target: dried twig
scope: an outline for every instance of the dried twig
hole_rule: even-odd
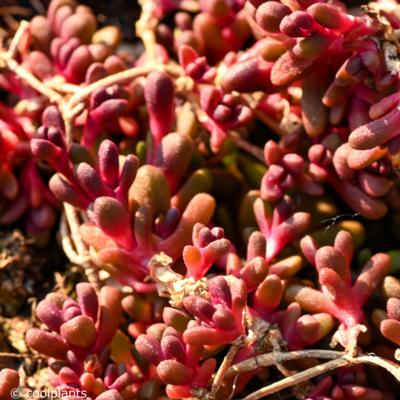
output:
[[[24,35],[25,35],[29,28],[29,23],[26,21],[21,21],[17,31],[12,39],[7,52],[7,57],[12,58],[14,58],[17,52],[18,48],[19,45]]]
[[[156,46],[157,45],[156,38],[155,30],[158,24],[157,13],[157,2],[150,0],[139,0],[139,5],[140,3],[142,9],[140,17],[136,23],[136,30],[137,36],[141,38],[144,46],[147,60],[147,63],[153,63],[157,61]]]
[[[27,70],[14,59],[20,41],[29,27],[29,23],[26,21],[21,21],[18,29],[12,40],[8,51],[4,51],[0,52],[0,67],[1,65],[17,75],[22,80],[38,92],[47,97],[50,102],[59,103],[63,103],[63,97],[57,92],[47,86],[39,80],[31,73]]]
[[[69,100],[69,104],[68,108],[71,109],[74,107],[96,90],[105,87],[113,85],[117,83],[125,82],[129,80],[132,80],[138,77],[146,75],[153,71],[158,70],[164,71],[172,75],[176,76],[181,74],[181,70],[180,67],[172,65],[158,65],[153,64],[140,67],[136,67],[119,72],[102,79],[94,82],[87,86],[83,87],[72,96]]]
[[[234,131],[230,131],[229,133],[229,137],[231,141],[235,143],[238,147],[245,151],[263,163],[265,162],[263,152],[264,151],[260,148],[241,138],[240,134]]]
[[[280,391],[284,389],[298,384],[309,380],[315,377],[331,370],[352,364],[350,360],[344,357],[340,357],[342,358],[337,358],[326,363],[310,368],[306,370],[285,378],[279,381],[260,389],[253,393],[245,397],[243,400],[257,400],[266,396]]]
[[[71,121],[84,109],[81,102],[98,89],[134,79],[141,76],[144,76],[155,70],[162,70],[174,76],[180,76],[182,72],[180,67],[176,65],[165,65],[152,63],[142,67],[136,67],[110,75],[87,86],[81,87],[74,85],[59,85],[52,81],[46,84],[37,79],[32,73],[27,70],[13,58],[19,43],[29,26],[28,21],[22,21],[17,31],[12,40],[8,51],[0,52],[0,65],[14,73],[31,87],[49,99],[50,103],[57,103],[60,107],[67,125]],[[56,90],[59,90],[67,95],[73,93],[68,100]]]
[[[4,58],[0,53],[0,60],[4,61],[8,69],[16,74],[19,78],[23,80],[27,83],[34,89],[38,92],[47,97],[51,103],[59,103],[59,104],[63,102],[63,97],[58,93],[44,84],[39,80],[32,74],[20,65],[18,62],[11,58]]]
[[[208,397],[213,400],[216,396],[222,384],[224,378],[229,367],[232,363],[237,353],[244,342],[244,338],[240,337],[232,344],[228,352],[224,358],[213,380],[213,381],[210,393]]]
[[[62,242],[63,248],[66,254],[72,262],[82,267],[90,283],[98,290],[101,286],[101,282],[98,273],[98,269],[91,260],[88,248],[82,239],[79,231],[80,223],[77,213],[74,207],[64,202],[64,213],[60,230],[62,238]]]
[[[25,353],[26,354],[20,353],[0,352],[0,358],[7,358],[26,359],[47,359],[47,357],[42,355],[37,354],[33,354]]]
[[[244,398],[243,400],[257,400],[266,396],[309,380],[317,376],[335,369],[347,366],[361,364],[365,363],[383,368],[390,373],[400,382],[400,366],[395,363],[376,356],[362,355],[353,358],[351,355],[344,355],[328,362],[316,366],[295,374],[258,390]],[[321,353],[318,358],[323,358],[322,355],[328,356],[328,353],[325,354]],[[303,352],[309,352],[313,350],[306,350]]]
[[[300,351],[286,352],[274,352],[266,354],[258,355],[252,358],[245,360],[230,367],[227,372],[226,376],[229,377],[241,373],[246,372],[260,368],[278,364],[282,362],[307,358],[334,359],[341,357],[345,354],[342,352],[330,350],[298,350]]]
[[[28,16],[32,13],[31,12],[28,8],[16,5],[12,6],[11,5],[9,6],[1,6],[0,9],[0,16],[9,15]]]

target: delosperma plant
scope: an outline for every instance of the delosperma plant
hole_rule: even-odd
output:
[[[37,328],[32,328],[27,331],[26,342],[30,347],[51,358],[49,362],[49,367],[52,374],[52,382],[55,387],[70,391],[72,397],[73,391],[79,397],[83,391],[88,395],[98,399],[108,393],[111,399],[121,399],[119,393],[125,392],[130,393],[130,387],[134,382],[134,378],[131,374],[132,366],[128,356],[125,365],[112,363],[113,352],[110,348],[110,344],[117,334],[117,330],[121,319],[121,295],[117,289],[104,286],[97,295],[93,287],[87,283],[81,283],[76,286],[77,296],[77,301],[60,294],[50,293],[38,306],[36,312],[39,319],[50,331]]]
[[[232,399],[256,400],[282,391],[285,398],[317,400],[396,399],[400,389],[400,281],[399,222],[400,86],[399,51],[400,7],[394,0],[340,2],[303,0],[140,0],[141,14],[136,22],[135,39],[126,40],[118,27],[104,24],[95,11],[75,0],[50,0],[47,12],[28,21],[18,20],[13,33],[0,30],[0,227],[22,228],[36,246],[59,246],[69,261],[56,275],[56,287],[47,287],[37,295],[24,334],[24,355],[1,353],[0,400],[8,400],[31,385],[35,370],[44,367],[47,388],[71,400],[86,398],[95,400]]]

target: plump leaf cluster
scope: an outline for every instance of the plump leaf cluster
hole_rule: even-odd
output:
[[[117,26],[101,26],[92,10],[74,0],[52,0],[45,15],[35,16],[0,52],[0,87],[5,94],[0,103],[0,226],[23,222],[27,233],[42,245],[57,230],[66,255],[88,273],[89,282],[78,282],[68,295],[59,291],[48,293],[35,308],[36,321],[26,334],[27,347],[46,358],[51,386],[68,391],[70,400],[77,400],[84,391],[86,398],[101,400],[187,398],[211,399],[243,398],[263,382],[273,382],[316,364],[316,359],[277,365],[278,371],[259,366],[232,374],[229,367],[262,354],[333,348],[350,354],[375,353],[395,365],[396,350],[400,345],[400,256],[392,239],[382,249],[371,242],[371,226],[386,226],[388,217],[398,221],[400,198],[398,170],[400,149],[400,88],[397,33],[400,27],[400,6],[393,0],[379,1],[352,7],[340,1],[284,0],[144,0],[136,31],[143,44],[140,55],[133,44],[125,43]],[[301,395],[293,388],[293,396],[315,400],[395,399],[399,389],[384,373],[369,381],[370,370],[358,364],[312,380]],[[20,382],[17,371],[0,370],[0,399],[7,399]]]

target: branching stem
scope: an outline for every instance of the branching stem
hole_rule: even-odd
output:
[[[346,366],[361,364],[368,364],[381,367],[390,373],[400,382],[400,367],[395,363],[376,356],[366,355],[362,355],[355,357],[334,351],[316,350],[305,350],[296,352],[286,353],[268,354],[256,357],[252,359],[244,361],[230,368],[227,373],[228,377],[242,372],[249,371],[264,366],[272,365],[279,362],[304,358],[335,358],[332,360],[295,374],[272,384],[262,388],[244,398],[243,400],[257,400],[269,395],[299,384],[332,370]]]
[[[235,143],[239,148],[245,151],[263,163],[265,163],[263,152],[264,151],[260,148],[241,138],[239,134],[233,131],[229,131],[229,137],[231,141]]]
[[[88,248],[82,239],[79,230],[80,223],[77,212],[73,206],[66,203],[64,203],[64,215],[62,221],[60,232],[61,232],[63,248],[65,252],[71,261],[82,267],[90,283],[98,290],[101,286],[101,284],[97,268],[91,260]],[[66,227],[68,224],[68,230]]]
[[[215,398],[220,388],[228,370],[241,346],[243,345],[243,340],[244,339],[240,338],[232,344],[228,352],[224,358],[214,378],[209,396],[211,399]]]
[[[42,355],[36,354],[30,354],[16,353],[4,352],[0,352],[0,358],[7,358],[26,359],[47,359],[47,357]]]
[[[310,368],[306,370],[290,376],[272,384],[262,388],[251,394],[245,397],[243,400],[257,400],[282,390],[299,384],[300,383],[307,381],[326,372],[351,364],[350,360],[344,357],[340,357],[317,366]]]
[[[282,362],[307,358],[334,359],[338,358],[344,355],[343,352],[328,350],[298,350],[300,351],[286,352],[274,352],[266,354],[258,355],[252,358],[245,360],[230,367],[227,372],[227,377],[229,377],[237,374],[254,370],[259,368],[278,364]]]
[[[0,65],[1,65],[17,75],[22,80],[38,92],[48,98],[51,103],[63,103],[63,96],[43,83],[16,61],[14,57],[15,57],[19,44],[23,37],[29,27],[29,23],[23,20],[20,24],[18,29],[12,40],[8,50],[0,52]]]

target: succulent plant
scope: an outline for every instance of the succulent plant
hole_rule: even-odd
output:
[[[34,128],[29,118],[18,116],[13,109],[0,103],[0,126],[1,130],[0,139],[2,154],[0,158],[1,203],[0,212],[0,225],[4,226],[15,222],[23,216],[25,220],[26,230],[31,236],[36,238],[39,243],[47,240],[50,230],[55,223],[57,209],[59,205],[42,178],[39,166],[35,163],[31,153],[29,144],[32,137]]]
[[[399,322],[400,322],[399,317],[399,309],[400,303],[398,298],[388,298],[387,307],[387,318],[381,322],[380,329],[382,333],[385,337],[393,342],[399,346],[400,339]]]
[[[375,254],[363,267],[353,284],[350,267],[353,254],[353,243],[351,235],[347,232],[341,230],[335,238],[334,246],[326,246],[319,248],[311,236],[307,236],[302,239],[301,246],[306,258],[314,265],[318,273],[318,279],[321,286],[321,291],[313,288],[295,284],[289,287],[286,293],[287,298],[298,302],[305,310],[313,312],[326,312],[342,322],[338,332],[339,339],[345,347],[351,342],[353,335],[351,331],[363,322],[364,315],[362,309],[364,304],[374,292],[383,278],[388,273],[390,266],[390,259],[388,255],[383,253]]]
[[[397,248],[400,204],[399,165],[399,73],[397,32],[400,28],[400,7],[394,0],[363,2],[296,0],[141,0],[134,45],[122,38],[122,28],[104,24],[103,16],[74,0],[51,0],[47,12],[22,22],[12,38],[2,34],[0,53],[0,226],[6,228],[23,227],[41,246],[54,235],[71,263],[79,266],[79,273],[66,283],[57,275],[58,290],[38,294],[39,301],[25,338],[34,358],[47,358],[50,383],[55,389],[69,391],[69,399],[85,398],[101,400],[187,398],[213,400],[232,397],[254,400],[291,387],[293,397],[313,399],[395,399],[399,386],[374,367],[381,367],[400,381],[398,358],[400,343],[400,259]],[[19,385],[18,373],[8,368],[0,371],[0,397],[8,400],[10,391]],[[0,253],[0,267],[6,275],[12,262]],[[22,366],[29,375],[39,363],[25,362]]]
[[[26,334],[26,343],[33,349],[44,355],[51,357],[49,365],[52,372],[52,384],[61,390],[76,391],[76,395],[80,397],[80,392],[93,396],[97,399],[106,398],[121,399],[121,392],[125,398],[133,398],[134,394],[132,384],[137,380],[133,368],[133,360],[128,354],[121,358],[121,364],[116,364],[111,360],[120,358],[115,348],[118,344],[118,329],[122,320],[121,293],[116,289],[105,285],[97,295],[91,284],[85,283],[80,283],[76,286],[77,296],[77,301],[59,293],[50,293],[37,305],[36,314],[39,319],[49,330],[38,328],[30,328]]]
[[[207,386],[216,365],[215,359],[209,358],[200,364],[201,350],[198,345],[187,343],[185,342],[181,332],[174,328],[174,321],[183,320],[189,317],[183,313],[171,308],[164,308],[164,322],[150,326],[145,334],[140,335],[135,342],[135,346],[141,355],[157,368],[157,375],[167,386],[167,393],[170,398],[190,397],[192,392],[191,388],[203,388]]]
[[[20,378],[18,372],[12,369],[6,368],[4,368],[0,370],[0,394],[2,398],[7,399],[11,397],[13,395],[12,390],[18,388]]]

